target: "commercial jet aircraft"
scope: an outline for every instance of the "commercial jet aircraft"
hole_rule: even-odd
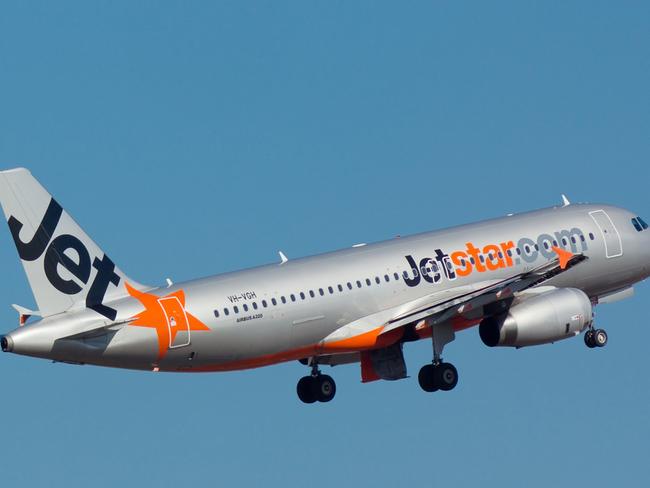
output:
[[[457,368],[442,359],[443,348],[461,331],[476,326],[486,346],[520,347],[546,344],[583,334],[587,347],[602,347],[608,342],[605,330],[594,328],[593,311],[595,305],[630,297],[634,284],[650,276],[650,234],[647,223],[635,213],[610,205],[572,204],[564,197],[561,206],[370,244],[299,259],[288,259],[281,253],[279,262],[255,268],[159,287],[144,286],[125,275],[25,168],[0,171],[0,201],[38,307],[38,312],[17,305],[20,327],[0,338],[3,351],[69,363],[170,372],[211,372],[259,367],[297,359],[311,371],[298,382],[297,394],[304,403],[329,402],[337,392],[333,378],[320,372],[320,366],[359,362],[362,382],[406,378],[403,343],[424,339],[432,341],[432,363],[423,366],[417,378],[424,392],[452,390],[458,382]]]

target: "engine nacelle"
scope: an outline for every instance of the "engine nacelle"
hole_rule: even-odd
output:
[[[479,327],[479,332],[482,340],[488,347],[503,346],[519,347],[546,344],[578,335],[585,328],[590,325],[593,319],[593,311],[590,299],[583,291],[573,288],[564,288],[547,292],[530,298],[511,307],[507,314],[487,318],[482,321]]]

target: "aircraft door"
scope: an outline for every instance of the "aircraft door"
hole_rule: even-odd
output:
[[[604,210],[590,211],[590,215],[597,225],[604,238],[606,254],[607,259],[622,256],[623,252],[621,237],[612,220]]]
[[[169,349],[186,346],[190,344],[190,332],[189,321],[185,311],[179,299],[173,295],[169,297],[158,298],[158,301],[164,312],[167,322],[169,337]]]

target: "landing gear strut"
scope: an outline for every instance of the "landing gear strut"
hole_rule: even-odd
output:
[[[455,367],[450,363],[446,363],[442,361],[441,353],[445,345],[454,340],[455,335],[451,324],[445,324],[435,325],[432,326],[432,335],[433,351],[434,355],[432,363],[422,367],[418,375],[418,379],[420,386],[425,392],[446,391],[452,390],[458,384],[458,373]]]
[[[606,331],[603,329],[594,329],[591,327],[585,332],[584,339],[585,345],[589,348],[603,347],[607,344],[608,338]]]
[[[319,370],[317,362],[312,357],[310,360],[312,370],[310,375],[301,378],[297,385],[297,392],[298,396],[302,402],[309,404],[316,402],[328,402],[332,400],[336,393],[336,384],[332,377],[328,375],[323,375]]]

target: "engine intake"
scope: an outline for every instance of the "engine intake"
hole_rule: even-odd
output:
[[[487,318],[482,321],[479,327],[479,333],[482,340],[488,347],[502,346],[519,347],[551,343],[577,335],[585,328],[590,325],[593,319],[593,311],[590,299],[583,291],[573,288],[564,288],[547,292],[527,299],[511,307],[507,313]]]

